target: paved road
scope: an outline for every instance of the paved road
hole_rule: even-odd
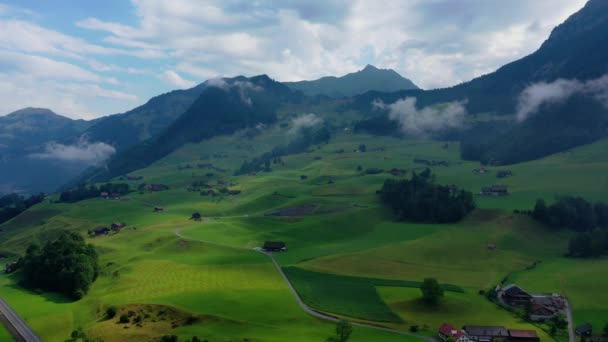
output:
[[[6,319],[11,326],[13,328],[8,331],[16,332],[18,336],[14,336],[18,341],[33,342],[42,342],[35,334],[27,325],[8,305],[5,301],[0,298],[0,312]]]
[[[283,271],[281,267],[275,259],[272,253],[265,252],[260,249],[251,249],[225,245],[203,240],[190,238],[181,234],[180,230],[176,230],[174,234],[183,239],[201,242],[216,245],[238,249],[255,251],[265,255],[270,259],[277,270],[287,284],[297,302],[303,311],[315,317],[326,320],[337,322],[339,318],[315,310],[305,304],[297,292],[288,278]],[[436,342],[434,338],[384,327],[370,324],[355,322],[351,322],[352,325],[398,334],[418,338],[430,342]]]
[[[568,324],[569,342],[577,342],[576,336],[574,330],[574,324],[572,312],[571,307],[569,303],[570,302],[566,300],[565,304],[566,312],[566,317]]]

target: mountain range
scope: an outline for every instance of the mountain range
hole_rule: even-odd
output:
[[[362,94],[368,91],[373,90],[383,92],[389,92],[403,90],[420,89],[410,80],[403,77],[391,69],[380,69],[368,64],[365,69],[339,77],[329,76],[310,81],[288,82],[283,83],[291,88],[297,90],[301,91],[306,95],[311,96],[324,95],[336,98],[347,97]]]
[[[25,109],[0,118],[0,175],[4,189],[42,190],[51,191],[88,167],[96,165],[88,161],[45,159],[30,157],[43,153],[51,141],[71,147],[85,141],[108,150],[109,146],[115,154],[102,168],[90,168],[80,180],[106,180],[149,165],[187,143],[196,142],[263,123],[270,124],[276,121],[279,113],[296,108],[303,112],[315,112],[344,126],[345,118],[340,113],[353,112],[352,123],[357,129],[376,134],[404,134],[387,109],[379,110],[375,103],[390,104],[406,98],[415,98],[417,109],[459,102],[467,113],[466,125],[445,131],[434,132],[434,138],[460,140],[462,158],[495,164],[508,164],[534,159],[594,141],[608,134],[608,76],[608,28],[608,1],[590,0],[583,8],[554,29],[549,37],[534,53],[504,66],[493,72],[453,87],[424,91],[392,70],[382,70],[369,65],[360,71],[340,77],[326,77],[312,81],[279,83],[264,75],[247,78],[243,76],[210,80],[190,89],[173,91],[153,98],[145,104],[130,111],[90,121],[72,120],[42,109]],[[33,180],[52,177],[43,187]],[[566,93],[550,93],[566,87]]]

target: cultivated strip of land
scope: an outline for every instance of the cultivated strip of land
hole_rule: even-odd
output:
[[[9,324],[7,327],[9,331],[14,336],[17,341],[32,342],[42,342],[29,327],[9,306],[4,300],[0,298],[0,315],[4,317],[3,321]]]
[[[310,307],[303,301],[286,275],[272,254],[259,249],[254,249],[252,250],[266,255],[271,261],[281,276],[285,281],[297,302],[303,311],[317,318],[334,322],[339,321],[339,318],[317,311]],[[421,335],[384,327],[365,323],[355,322],[351,322],[352,325],[378,330],[421,339],[430,342],[436,342],[434,338]],[[195,241],[217,245],[220,245],[213,242],[190,238],[181,234],[180,230],[176,230],[175,233],[179,238]],[[250,250],[250,249],[232,246],[221,245],[219,246],[230,247],[237,249],[241,249]]]

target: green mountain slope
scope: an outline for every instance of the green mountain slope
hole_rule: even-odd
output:
[[[96,123],[86,130],[85,134],[93,141],[101,141],[110,144],[119,150],[122,150],[142,141],[156,135],[166,128],[177,118],[187,110],[201,93],[205,87],[204,83],[195,87],[184,90],[177,90],[157,96],[151,99],[143,105],[122,114],[116,114],[99,119]]]
[[[585,7],[554,29],[550,36],[537,51],[528,56],[506,65],[491,73],[454,87],[427,91],[402,91],[389,94],[373,92],[358,96],[353,103],[354,108],[374,114],[372,102],[378,98],[388,104],[406,97],[417,97],[419,107],[453,101],[467,101],[466,106],[469,113],[474,115],[487,113],[515,117],[522,92],[528,87],[539,82],[553,82],[560,79],[584,81],[599,79],[608,72],[608,2],[601,0],[590,0]],[[537,158],[594,141],[608,134],[608,109],[597,100],[597,96],[582,93],[540,108],[533,118],[520,123],[501,120],[472,126],[472,130],[460,135],[464,142],[463,156],[469,159],[505,164]],[[378,121],[386,121],[386,116],[378,116]]]
[[[419,89],[416,85],[408,79],[403,77],[391,69],[379,69],[371,65],[367,65],[365,69],[339,77],[330,76],[311,81],[287,82],[283,83],[295,90],[299,90],[308,96],[324,95],[336,98],[344,97],[348,97],[364,93],[372,90],[384,92],[390,92],[399,90],[414,89]]]
[[[276,111],[281,104],[301,98],[286,86],[272,80],[265,75],[248,78],[240,77],[229,79],[215,80],[217,84],[205,87],[200,95],[188,110],[160,134],[119,154],[108,163],[103,169],[94,170],[84,177],[94,179],[107,179],[142,168],[163,157],[189,142],[198,142],[218,135],[231,134],[240,129],[274,122],[276,118]]]
[[[80,136],[85,129],[93,123],[82,120],[73,120],[55,113],[48,109],[36,108],[25,108],[9,114],[0,118],[0,193],[6,193],[15,191],[24,192],[52,191],[63,182],[77,175],[85,169],[86,165],[76,162],[65,162],[30,158],[30,154],[41,152],[49,141],[59,141],[70,138]]]

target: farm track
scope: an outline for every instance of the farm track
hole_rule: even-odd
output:
[[[4,300],[0,298],[0,316],[2,316],[2,321],[9,324],[8,328],[9,331],[14,337],[16,341],[22,342],[41,342],[42,340],[38,338],[35,334],[29,327],[10,307]]]
[[[268,257],[288,286],[301,309],[308,314],[317,318],[334,322],[340,321],[340,318],[318,311],[310,307],[303,301],[286,275],[274,257],[272,253],[265,252],[260,249],[252,249],[226,245],[204,240],[190,238],[181,234],[179,229],[175,231],[175,235],[183,239],[206,243],[219,246],[232,248],[236,249],[252,251],[260,253]],[[408,336],[431,342],[436,342],[436,338],[416,334],[372,324],[357,322],[351,322],[352,325],[401,335]]]

